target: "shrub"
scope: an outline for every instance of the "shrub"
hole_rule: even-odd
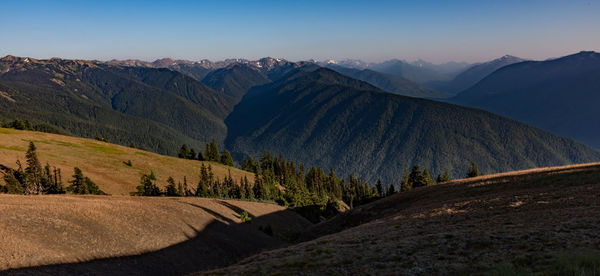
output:
[[[242,222],[247,223],[245,222],[250,222],[252,219],[246,211],[244,211],[240,214],[240,218]]]

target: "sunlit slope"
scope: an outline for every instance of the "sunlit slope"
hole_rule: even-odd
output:
[[[176,182],[182,182],[186,176],[188,188],[194,189],[199,179],[200,168],[202,164],[211,165],[215,176],[222,179],[230,173],[237,182],[242,176],[247,176],[249,181],[253,182],[254,178],[253,174],[212,162],[203,162],[176,158],[94,140],[37,132],[0,128],[0,164],[15,168],[17,158],[24,164],[26,150],[30,141],[34,142],[37,148],[38,155],[43,165],[47,163],[61,169],[63,184],[68,185],[67,181],[72,177],[74,167],[78,167],[104,191],[114,195],[126,195],[136,190],[135,186],[139,185],[141,175],[153,171],[157,177],[159,186],[164,187],[169,176],[173,176]],[[129,160],[133,163],[131,167],[123,163]]]
[[[54,195],[29,196],[0,194],[0,271],[13,268],[38,267],[44,265],[72,263],[81,263],[82,267],[48,272],[49,275],[66,274],[105,274],[110,271],[110,275],[151,274],[179,274],[221,266],[263,249],[281,246],[283,242],[262,232],[257,228],[270,225],[276,233],[299,231],[309,226],[309,222],[296,213],[274,204],[242,201],[196,198]],[[114,262],[107,264],[108,268],[88,261],[115,257]],[[253,218],[252,223],[241,223],[240,213],[245,211]],[[133,266],[125,256],[134,256],[144,253]],[[35,268],[22,274],[44,274]],[[75,269],[84,269],[80,273]]]

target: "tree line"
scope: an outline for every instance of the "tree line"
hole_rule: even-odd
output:
[[[285,159],[282,155],[275,156],[266,150],[257,161],[251,156],[241,161],[241,169],[253,173],[254,177],[252,183],[245,177],[234,179],[230,173],[223,179],[214,176],[211,165],[202,164],[200,170],[200,179],[197,184],[188,186],[186,178],[176,185],[172,177],[167,178],[167,184],[163,190],[158,187],[154,173],[145,174],[141,177],[139,185],[133,195],[156,196],[164,195],[169,196],[191,196],[274,201],[281,205],[296,207],[311,206],[315,205],[323,206],[332,201],[340,200],[351,207],[399,192],[449,181],[450,177],[448,171],[438,175],[434,181],[427,168],[421,169],[419,165],[415,165],[409,173],[406,169],[403,178],[399,184],[399,189],[393,184],[384,185],[379,179],[374,187],[362,179],[353,174],[343,178],[338,177],[333,168],[325,169],[318,167],[305,168],[303,164],[297,164],[293,161]],[[219,162],[223,156],[230,160],[229,152],[225,151],[220,155],[214,139],[210,144],[206,144],[206,149],[197,153],[185,145],[180,148],[179,157],[189,159]],[[478,176],[477,167],[472,162],[467,177]],[[233,167],[233,161],[219,163]]]
[[[72,179],[67,182],[71,184],[64,188],[63,184],[61,170],[48,164],[42,166],[38,158],[37,149],[34,143],[30,141],[26,155],[26,164],[24,168],[20,160],[16,161],[17,169],[12,169],[4,165],[0,165],[0,174],[2,172],[5,185],[0,187],[0,192],[6,193],[31,195],[32,194],[62,194],[66,193],[81,194],[106,194],[92,181],[83,175],[81,169],[75,167]]]
[[[204,161],[211,161],[220,163],[227,166],[235,166],[231,154],[225,149],[220,155],[218,147],[214,139],[212,141],[206,144],[204,152],[200,151],[196,152],[192,147],[191,149],[185,144],[182,145],[178,152],[178,157],[186,159]]]
[[[303,164],[297,164],[293,161],[285,159],[282,155],[274,156],[266,150],[258,160],[249,157],[241,161],[241,169],[255,174],[251,183],[246,176],[234,180],[230,173],[222,179],[215,176],[211,165],[202,164],[200,168],[200,180],[194,185],[188,185],[186,177],[176,184],[173,177],[168,177],[165,189],[158,187],[156,175],[152,172],[141,176],[140,184],[131,195],[148,196],[190,196],[274,201],[281,205],[294,207],[313,206],[322,206],[340,200],[351,207],[393,194],[399,191],[406,191],[420,187],[433,185],[434,181],[426,167],[422,170],[416,164],[409,173],[407,169],[397,191],[395,184],[384,185],[380,180],[373,186],[353,174],[340,179],[333,169],[325,170],[319,167],[310,167],[307,171]],[[0,171],[6,184],[0,187],[0,192],[18,194],[59,194],[63,193],[84,194],[105,194],[91,179],[83,175],[82,170],[76,167],[68,186],[64,188],[60,169],[49,165],[42,166],[38,158],[36,145],[30,141],[26,155],[26,164],[24,168],[19,159],[15,170],[0,164]],[[206,150],[195,155],[196,161],[200,155],[203,160],[215,161],[229,154],[225,150],[221,155],[214,140],[206,146]],[[471,163],[466,177],[478,176],[479,172],[475,164]],[[435,183],[450,181],[448,170],[441,175],[437,175]],[[180,152],[187,154],[181,157],[190,159],[192,150],[186,151],[185,144]],[[233,166],[233,160],[226,165]]]
[[[27,120],[23,121],[22,121],[18,119],[13,120],[15,121],[6,122],[2,122],[4,123],[0,124],[0,127],[5,128],[11,128],[19,130],[34,130],[34,128],[30,121]]]

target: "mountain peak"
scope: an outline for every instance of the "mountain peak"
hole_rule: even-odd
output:
[[[9,62],[13,62],[18,60],[19,58],[15,56],[10,55],[6,55],[6,56],[0,59],[0,61]]]

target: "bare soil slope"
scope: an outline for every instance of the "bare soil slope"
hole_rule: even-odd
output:
[[[116,195],[127,195],[135,190],[140,181],[140,176],[153,170],[158,178],[158,185],[162,187],[166,185],[166,179],[170,176],[174,177],[176,182],[183,182],[186,175],[188,187],[195,188],[198,181],[202,162],[206,165],[210,164],[216,177],[223,179],[230,171],[233,178],[237,181],[245,175],[251,183],[255,175],[232,167],[228,167],[214,162],[204,162],[183,159],[161,155],[145,151],[94,140],[46,133],[0,128],[0,164],[15,168],[17,158],[24,164],[27,147],[30,141],[34,142],[37,148],[38,155],[42,164],[48,163],[61,169],[64,185],[68,185],[67,182],[73,173],[73,167],[77,166],[106,193]],[[131,167],[123,164],[129,160],[133,161]],[[4,184],[0,180],[0,185]]]
[[[47,273],[54,274],[108,273],[115,274],[178,274],[224,266],[260,250],[284,245],[280,235],[293,235],[312,224],[294,212],[273,204],[239,201],[193,198],[149,198],[122,196],[88,196],[54,195],[36,196],[0,195],[0,270],[31,267],[24,270],[8,271],[13,274]],[[249,223],[241,223],[240,215],[244,210],[255,218]],[[275,233],[273,237],[265,234],[257,228],[270,225]],[[63,263],[78,263],[67,265],[43,266]]]
[[[546,272],[561,273],[561,267],[567,269],[585,264],[600,271],[600,176],[600,163],[513,172],[455,181],[398,194],[357,208],[313,227],[304,237],[308,241],[292,246],[258,254],[227,268],[208,272],[208,274],[238,274],[255,275],[259,274],[344,275],[399,275],[480,274],[495,272],[513,275],[517,273]],[[591,252],[582,262],[577,256]],[[582,272],[564,272],[568,275],[578,275]]]

